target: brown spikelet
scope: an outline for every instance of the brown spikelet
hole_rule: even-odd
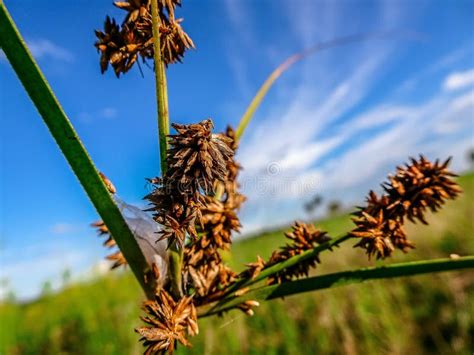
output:
[[[201,189],[207,194],[213,192],[215,180],[224,181],[227,174],[227,162],[233,157],[233,152],[229,147],[229,142],[228,138],[220,134],[212,134],[213,123],[209,118],[196,124],[185,125],[173,124],[172,125],[178,133],[174,135],[170,135],[170,139],[169,143],[171,147],[168,152],[168,158],[169,178],[174,181],[179,183],[180,188],[185,191],[188,189],[194,191]]]
[[[377,259],[390,256],[396,248],[406,252],[415,246],[407,238],[403,225],[406,217],[413,222],[417,220],[426,224],[425,214],[427,210],[437,211],[447,199],[454,199],[461,191],[459,187],[451,178],[456,175],[447,170],[449,159],[441,164],[437,161],[433,164],[420,155],[419,160],[411,159],[411,163],[403,167],[398,167],[395,176],[389,176],[389,181],[383,185],[386,194],[379,197],[371,190],[367,199],[367,205],[358,209],[353,219],[357,227],[349,234],[361,240],[354,246],[364,248],[370,258],[375,255]]]
[[[260,274],[261,270],[265,269],[266,264],[265,260],[258,255],[257,256],[257,261],[255,262],[245,264],[247,268],[240,275],[241,277],[246,278],[254,279]]]
[[[99,172],[99,176],[100,176],[109,192],[109,193],[114,194],[118,191],[116,189],[115,187],[111,181],[111,180],[106,177],[102,172]]]
[[[202,230],[206,232],[196,243],[199,243],[203,249],[209,247],[217,248],[225,250],[229,249],[231,242],[231,238],[232,232],[239,232],[241,227],[240,222],[236,214],[234,207],[231,203],[226,201],[222,202],[217,200],[212,197],[207,196],[201,210],[202,216],[201,222],[203,226]]]
[[[110,269],[114,269],[127,264],[127,262],[125,258],[121,252],[119,251],[116,252],[110,255],[106,256],[106,259],[112,261],[113,263],[113,264]]]
[[[411,222],[419,221],[427,225],[425,214],[427,210],[435,212],[449,199],[455,199],[461,192],[461,188],[451,179],[456,176],[447,169],[450,161],[450,158],[441,164],[438,159],[434,164],[430,162],[421,154],[418,160],[411,158],[411,164],[408,164],[404,167],[398,167],[395,176],[389,176],[389,182],[384,185],[384,189],[388,196],[391,204],[388,209],[394,210],[393,214],[402,218],[406,216]]]
[[[146,348],[145,354],[160,354],[164,352],[171,354],[174,352],[177,341],[187,347],[192,346],[186,337],[188,335],[193,336],[198,334],[197,313],[192,301],[192,297],[182,297],[177,303],[165,290],[161,290],[156,296],[155,300],[147,301],[143,303],[143,308],[147,315],[141,319],[149,326],[139,327],[134,330],[141,335],[141,340]]]
[[[111,249],[115,247],[116,243],[109,231],[107,227],[103,221],[96,221],[91,224],[92,227],[96,228],[98,236],[105,236],[106,239],[103,244],[106,247]],[[123,265],[127,265],[127,262],[123,255],[120,251],[117,251],[105,258],[114,262],[110,269],[114,269],[118,267]]]
[[[314,225],[310,225],[300,222],[295,222],[291,232],[285,233],[285,236],[291,241],[278,251],[274,251],[267,265],[268,266],[273,265],[286,260],[294,256],[315,248],[318,245],[328,241],[331,239],[326,233],[315,228]],[[310,268],[314,268],[319,261],[318,255],[315,255],[297,264],[275,274],[268,279],[269,284],[279,283],[289,281],[294,278],[308,275]]]
[[[105,23],[103,31],[95,31],[97,39],[95,45],[101,54],[100,63],[102,74],[106,71],[110,63],[118,77],[123,73],[128,72],[140,56],[143,61],[152,60],[154,56],[153,27],[151,13],[151,0],[131,0],[127,1],[114,2],[115,6],[127,12],[123,22],[120,27],[114,19],[107,17]],[[182,61],[185,51],[194,47],[192,40],[183,30],[181,26],[182,19],[175,19],[174,11],[176,7],[181,5],[181,1],[173,0],[159,0],[159,29],[162,57],[166,65]]]
[[[249,316],[253,316],[254,315],[254,311],[253,308],[261,306],[259,305],[261,304],[257,301],[253,300],[248,300],[237,306],[238,309],[242,310],[245,314]]]
[[[173,125],[178,134],[170,135],[170,148],[167,153],[168,170],[162,179],[158,178],[149,181],[155,186],[155,190],[145,198],[153,205],[149,210],[153,211],[155,220],[165,227],[161,233],[161,238],[167,238],[170,242],[177,241],[182,247],[187,234],[193,238],[197,237],[196,225],[203,227],[202,210],[206,202],[205,194],[213,193],[216,180],[224,180],[227,175],[227,162],[233,157],[233,152],[229,147],[225,136],[211,133],[213,125],[211,120],[205,120],[199,123],[188,125]],[[231,221],[231,217],[222,207],[222,218],[215,223]],[[212,208],[220,207],[218,203]],[[210,224],[214,220],[208,220]]]
[[[365,248],[370,259],[375,254],[377,259],[386,257],[391,255],[397,246],[405,251],[414,246],[406,240],[406,235],[401,224],[396,220],[390,219],[387,209],[390,202],[387,196],[378,197],[375,192],[370,191],[367,201],[367,206],[355,213],[353,220],[357,227],[351,233],[351,235],[361,239],[355,246]]]
[[[213,255],[206,255],[204,261],[192,262],[185,260],[185,277],[189,284],[195,290],[194,298],[197,305],[207,304],[220,299],[224,294],[223,289],[235,282],[237,274],[222,262],[222,260],[218,254],[214,253]],[[186,253],[185,259],[190,257],[191,253]]]
[[[100,62],[101,72],[104,73],[107,69],[109,64],[112,66],[117,77],[119,77],[121,73],[126,73],[133,65],[137,60],[141,44],[138,38],[129,26],[125,25],[121,27],[116,24],[115,20],[107,16],[105,22],[103,31],[96,30],[95,32],[97,39],[95,45],[101,55]]]

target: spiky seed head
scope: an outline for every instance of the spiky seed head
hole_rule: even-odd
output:
[[[189,347],[191,345],[186,336],[188,335],[192,336],[198,334],[197,313],[193,303],[192,297],[182,297],[179,301],[175,301],[165,290],[160,290],[156,295],[155,299],[144,302],[143,308],[147,315],[141,319],[149,325],[136,328],[135,331],[141,335],[141,340],[146,348],[145,354],[158,354],[163,352],[174,353],[176,342],[179,342],[185,346]]]

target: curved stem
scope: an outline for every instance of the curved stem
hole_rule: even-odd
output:
[[[204,317],[219,313],[231,309],[245,301],[250,300],[269,300],[307,292],[360,283],[370,280],[381,279],[386,279],[457,270],[474,268],[474,256],[467,256],[456,259],[448,258],[401,263],[378,267],[373,267],[334,273],[302,279],[277,285],[265,286],[252,290],[243,296],[234,298],[225,303],[201,313],[199,317]]]
[[[276,68],[267,78],[257,92],[241,118],[236,130],[236,139],[239,141],[251,119],[275,81],[287,70],[294,64],[300,61],[310,55],[319,52],[329,49],[345,45],[364,41],[375,38],[395,38],[401,36],[414,37],[412,38],[420,37],[420,34],[412,32],[392,31],[387,31],[383,32],[379,31],[352,35],[341,37],[328,41],[319,43],[300,52],[294,54],[289,57]]]

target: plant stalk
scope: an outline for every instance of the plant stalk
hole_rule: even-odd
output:
[[[303,261],[318,254],[323,251],[339,246],[343,242],[353,237],[345,235],[336,239],[328,241],[316,247],[301,254],[295,256],[289,259],[271,266],[262,270],[254,279],[248,278],[240,280],[233,284],[225,294],[229,296],[219,302],[225,303],[229,297],[232,297],[232,293],[240,289],[248,287],[276,273],[294,265]]]
[[[155,80],[156,88],[156,93],[158,116],[158,127],[160,154],[161,177],[165,176],[167,169],[167,159],[168,143],[167,139],[170,132],[169,123],[168,94],[165,67],[161,51],[160,34],[159,30],[160,26],[158,0],[152,0],[151,3],[153,32]],[[183,252],[174,241],[169,249],[171,291],[174,297],[179,298],[182,296],[181,276],[182,262],[182,254]]]
[[[146,276],[149,271],[149,266],[140,248],[116,204],[109,193],[96,168],[72,125],[45,78],[28,49],[5,5],[0,0],[0,45],[18,77],[70,166],[102,219],[110,231],[120,250],[123,254],[135,276],[149,298],[153,295],[153,282],[146,282]]]
[[[164,61],[163,60],[161,51],[160,34],[159,30],[160,24],[158,10],[158,0],[152,0],[151,4],[153,32],[154,54],[154,68],[155,76],[156,94],[158,117],[158,132],[159,138],[161,173],[163,177],[167,169],[167,161],[166,157],[168,148],[167,137],[170,133],[169,122],[168,95],[167,90],[167,84]]]
[[[448,258],[400,263],[378,267],[373,267],[334,273],[302,279],[277,285],[265,286],[254,289],[242,296],[234,298],[225,303],[201,312],[200,317],[204,317],[219,313],[231,309],[248,300],[269,300],[307,292],[361,283],[369,280],[386,279],[457,270],[466,269],[474,269],[474,256],[468,256],[455,259]]]

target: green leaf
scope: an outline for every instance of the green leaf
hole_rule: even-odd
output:
[[[285,297],[306,292],[319,290],[360,283],[370,280],[385,279],[408,276],[412,276],[424,274],[474,268],[474,256],[468,256],[455,259],[439,259],[418,261],[394,264],[378,267],[374,267],[334,273],[302,279],[277,285],[265,286],[254,289],[242,296],[232,298],[225,303],[215,307],[210,308],[207,312],[203,312],[200,316],[209,316],[224,311],[229,310],[247,300],[269,300],[277,298]]]
[[[104,184],[87,152],[45,78],[34,60],[9,13],[2,1],[0,7],[0,45],[22,84],[36,107],[56,142],[96,209],[113,236],[139,282],[148,295],[152,295],[151,285],[146,283],[144,275],[149,267],[146,260],[126,222]]]

